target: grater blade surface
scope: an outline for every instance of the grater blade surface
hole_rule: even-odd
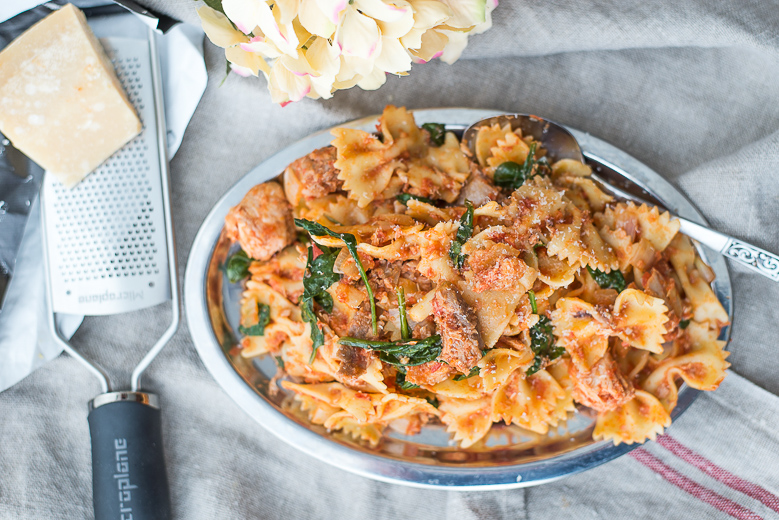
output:
[[[161,167],[159,146],[149,41],[127,38],[102,38],[101,42],[115,67],[118,77],[143,125],[141,133],[116,153],[73,189],[67,189],[51,176],[45,176],[42,191],[42,205],[52,305],[53,312],[90,315],[106,315],[127,312],[159,304],[171,298],[162,183],[164,174]]]

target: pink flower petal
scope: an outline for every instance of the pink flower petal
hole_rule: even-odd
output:
[[[319,9],[332,24],[338,24],[342,12],[348,7],[348,0],[312,0],[315,1]]]
[[[336,32],[336,41],[341,49],[343,55],[348,56],[353,56],[366,59],[370,59],[376,51],[381,40],[381,35],[378,27],[374,19],[362,14],[357,10],[350,6],[346,11],[343,17],[341,24]]]
[[[330,16],[330,18],[331,22],[336,23],[337,23],[341,11],[342,11],[346,8],[347,2],[348,1],[344,0],[343,1],[336,5]]]
[[[248,77],[253,75],[250,70],[244,67],[238,66],[233,64],[232,66],[231,64],[231,71],[236,74],[242,77]]]

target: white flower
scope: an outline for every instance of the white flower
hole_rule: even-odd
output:
[[[342,15],[341,20],[335,34],[335,40],[340,50],[342,55],[368,59],[374,58],[380,50],[381,34],[375,19],[365,15],[350,5]]]
[[[232,71],[244,76],[263,74],[267,80],[272,100],[283,105],[307,97],[328,99],[337,90],[358,86],[366,90],[375,90],[385,83],[387,74],[405,75],[411,70],[412,62],[423,63],[439,57],[449,64],[459,58],[468,41],[468,33],[481,33],[491,27],[491,12],[498,6],[498,0],[222,0],[223,13],[203,5],[198,11],[204,30],[211,41],[224,49]]]

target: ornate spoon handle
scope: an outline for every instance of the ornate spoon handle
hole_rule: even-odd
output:
[[[775,281],[779,281],[779,256],[734,238],[694,223],[681,217],[676,217],[681,223],[680,231],[704,245],[719,252],[723,255]]]

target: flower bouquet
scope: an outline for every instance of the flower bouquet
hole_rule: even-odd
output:
[[[497,0],[206,0],[205,5],[197,9],[204,29],[211,42],[225,49],[229,70],[245,76],[263,74],[267,80],[272,100],[283,105],[306,97],[329,99],[336,90],[351,88],[356,85],[365,90],[375,90],[385,83],[387,74],[408,75],[413,63],[425,63],[437,57],[450,64],[459,58],[468,41],[469,34],[482,32],[491,27],[491,12],[499,4]]]

